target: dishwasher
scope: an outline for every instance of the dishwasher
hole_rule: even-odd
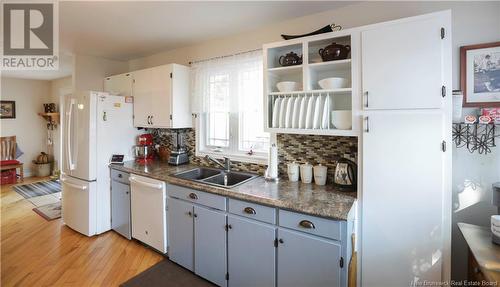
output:
[[[165,182],[133,174],[129,177],[131,185],[131,200],[132,222],[132,238],[136,239],[146,244],[163,253],[167,253],[167,230],[166,226],[167,222],[166,203],[166,186]]]
[[[111,172],[111,228],[118,233],[130,240],[131,238],[131,201],[130,190],[129,173],[119,171],[112,169]]]

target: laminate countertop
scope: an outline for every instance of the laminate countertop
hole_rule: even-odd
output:
[[[347,220],[348,214],[356,199],[356,192],[347,192],[339,190],[331,185],[319,186],[312,183],[306,184],[299,182],[291,182],[287,180],[281,180],[277,183],[265,181],[263,177],[259,177],[235,187],[229,189],[174,177],[173,174],[192,169],[199,166],[191,165],[171,166],[166,163],[157,161],[146,164],[139,164],[134,161],[130,161],[123,164],[110,164],[110,168],[143,176],[167,182],[169,184],[174,184],[228,197],[252,202],[331,219],[340,220]]]

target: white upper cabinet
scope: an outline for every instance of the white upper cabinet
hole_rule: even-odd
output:
[[[192,127],[192,123],[189,102],[189,68],[178,64],[169,64],[133,72],[134,78],[133,90],[134,100],[134,126],[138,127],[161,128],[188,128]]]
[[[372,26],[361,32],[362,82],[362,97],[364,109],[376,110],[383,109],[406,109],[441,108],[443,104],[442,90],[443,86],[443,62],[445,41],[442,39],[441,30],[444,26],[444,20],[439,17],[430,17],[426,19],[410,20],[406,22],[390,23]]]
[[[104,90],[111,93],[127,96],[132,95],[134,98],[134,127],[157,128],[188,128],[192,127],[192,122],[189,97],[189,67],[176,64],[169,64],[136,71],[130,73],[107,77],[104,81]]]
[[[113,94],[124,96],[132,96],[132,90],[133,78],[131,73],[125,73],[121,74],[112,76],[104,78],[104,91]]]

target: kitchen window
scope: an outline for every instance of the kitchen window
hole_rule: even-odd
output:
[[[269,134],[264,132],[263,115],[263,74],[263,61],[261,50],[203,61],[192,64],[192,77],[193,109],[197,115],[196,134],[196,152],[200,157],[208,154],[218,156],[226,156],[239,161],[262,163],[266,161],[269,144]]]

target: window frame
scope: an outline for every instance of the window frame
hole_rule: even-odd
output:
[[[268,155],[268,151],[264,152],[259,151],[259,152],[254,151],[252,155],[247,154],[249,151],[240,150],[240,122],[239,95],[236,97],[231,97],[229,105],[229,115],[228,119],[229,123],[229,143],[228,147],[221,147],[207,144],[208,138],[208,131],[209,117],[208,112],[204,111],[201,112],[196,115],[195,124],[196,141],[195,156],[204,156],[209,155],[218,158],[228,157],[232,160],[243,162],[261,164],[267,164]],[[229,78],[229,94],[234,96],[235,92],[230,90],[237,84],[233,82],[238,81],[238,77],[232,74],[232,70],[228,70]],[[272,135],[269,133],[269,144],[271,144]],[[261,105],[263,97],[263,94],[261,94],[262,99],[258,101]],[[262,93],[264,92],[263,87],[262,88]],[[263,113],[261,116],[264,117]]]

